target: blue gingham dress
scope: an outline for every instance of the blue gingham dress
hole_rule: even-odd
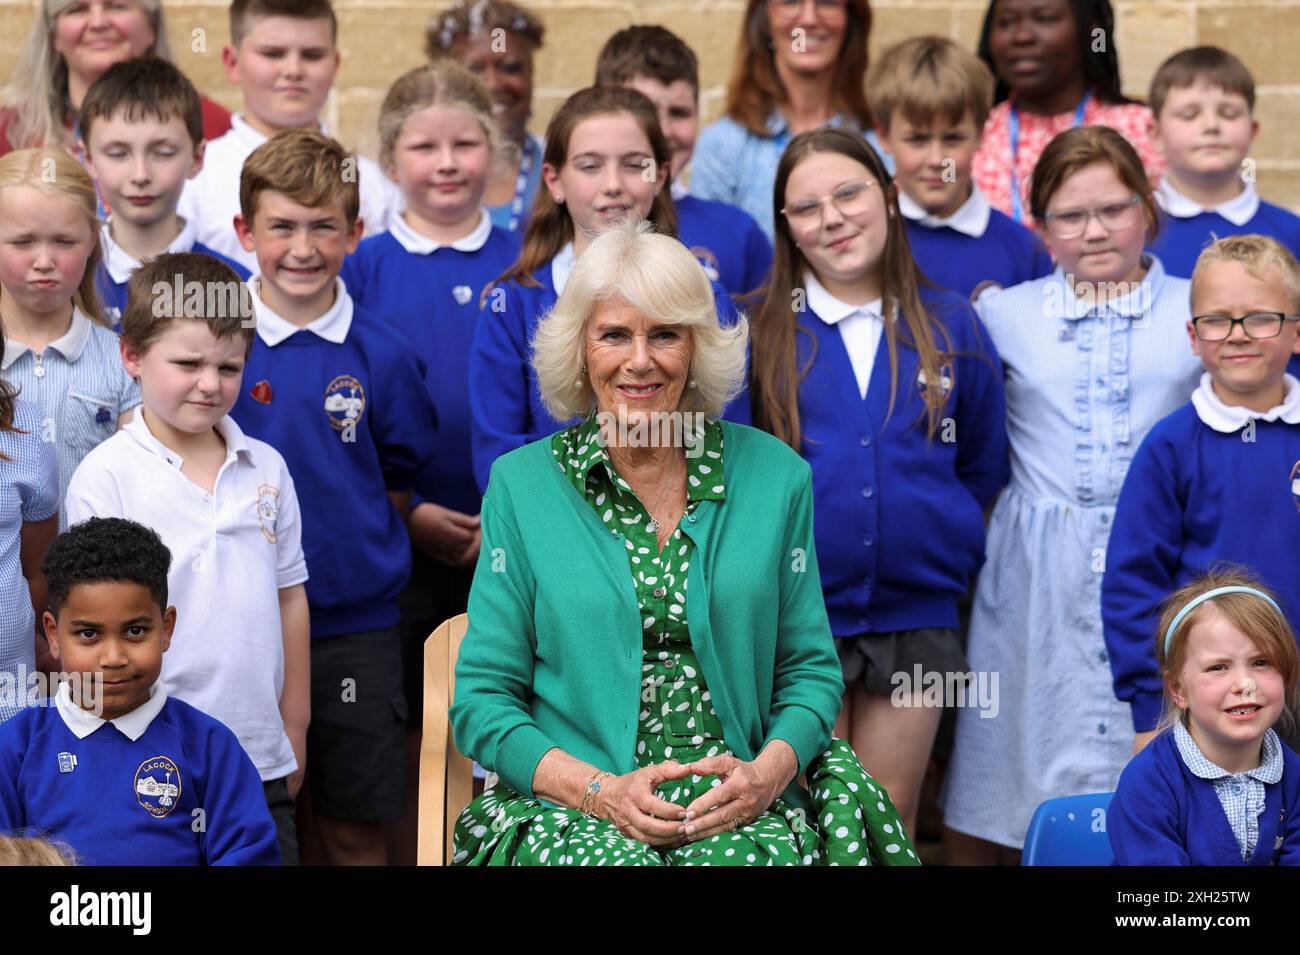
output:
[[[969,634],[968,658],[973,671],[999,674],[996,716],[959,709],[954,750],[941,797],[947,826],[1012,848],[1021,847],[1033,810],[1047,798],[1113,790],[1132,751],[1134,734],[1129,706],[1116,700],[1101,627],[1100,588],[1114,507],[1132,457],[1152,425],[1188,401],[1203,369],[1190,348],[1184,325],[1190,316],[1189,281],[1168,276],[1157,259],[1147,256],[1148,272],[1137,291],[1097,308],[1076,298],[1059,267],[1051,276],[983,295],[976,306],[1004,361],[1012,479],[995,506],[987,538],[987,559],[977,585]]]
[[[52,445],[41,440],[41,415],[34,405],[18,398],[13,424],[27,433],[0,431],[0,453],[9,460],[0,459],[0,689],[0,724],[14,716],[21,708],[11,691],[26,692],[26,677],[34,671],[35,619],[28,587],[21,568],[20,545],[23,523],[49,519],[58,508],[58,486],[56,457]]]

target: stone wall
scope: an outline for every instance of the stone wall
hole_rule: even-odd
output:
[[[1201,42],[1224,46],[1245,60],[1258,85],[1256,114],[1262,128],[1254,151],[1260,192],[1270,200],[1300,210],[1300,56],[1300,0],[1116,0],[1118,46],[1125,89],[1130,96],[1143,96],[1155,67],[1172,52]],[[744,6],[743,0],[533,0],[528,5],[545,21],[548,36],[536,67],[534,128],[540,132],[557,105],[571,92],[591,82],[597,52],[610,32],[634,23],[660,23],[680,34],[700,56],[703,118],[710,121],[720,110]],[[423,30],[431,15],[448,4],[402,0],[335,0],[340,23],[341,70],[325,116],[330,127],[347,145],[373,155],[376,149],[375,116],[387,85],[403,71],[422,62]],[[221,64],[220,49],[228,40],[227,5],[199,0],[165,0],[169,35],[177,60],[203,92],[233,109],[240,105],[238,90],[228,82]],[[974,49],[985,6],[984,0],[875,0],[872,51],[919,32],[947,35]],[[9,75],[32,19],[32,0],[0,0],[0,76]]]

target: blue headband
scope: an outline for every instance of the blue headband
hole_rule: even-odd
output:
[[[1164,642],[1166,659],[1169,655],[1172,636],[1178,626],[1187,615],[1202,603],[1217,596],[1233,593],[1242,593],[1255,595],[1267,601],[1281,615],[1281,609],[1273,598],[1255,588],[1240,586],[1229,586],[1215,589],[1196,597],[1181,609],[1170,624],[1166,632]]]

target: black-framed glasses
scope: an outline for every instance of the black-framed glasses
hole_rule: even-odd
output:
[[[1048,229],[1057,239],[1072,239],[1082,235],[1086,231],[1089,220],[1095,216],[1107,231],[1112,232],[1128,227],[1133,223],[1137,205],[1141,202],[1141,197],[1135,194],[1127,200],[1092,209],[1073,209],[1046,213],[1043,218]]]
[[[1241,325],[1246,336],[1252,339],[1267,339],[1279,336],[1284,321],[1300,321],[1300,316],[1292,315],[1276,312],[1254,312],[1238,318],[1221,315],[1207,315],[1193,317],[1192,322],[1198,339],[1202,341],[1215,342],[1227,340],[1232,334],[1234,328],[1237,324]]]

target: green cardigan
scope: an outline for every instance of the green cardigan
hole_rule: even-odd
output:
[[[503,456],[494,463],[482,510],[482,544],[469,602],[469,626],[456,667],[455,701],[450,713],[457,748],[497,774],[513,790],[530,796],[537,763],[553,747],[620,776],[636,769],[634,750],[641,689],[642,635],[633,582],[623,539],[610,531],[562,473],[546,437]],[[811,474],[808,464],[784,443],[754,428],[723,421],[725,500],[704,500],[681,524],[697,548],[688,571],[687,610],[691,636],[731,751],[751,761],[769,740],[782,739],[795,750],[801,771],[826,748],[845,688],[823,600],[814,546]],[[793,782],[784,795],[798,806],[810,806],[805,792]]]

